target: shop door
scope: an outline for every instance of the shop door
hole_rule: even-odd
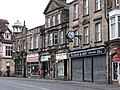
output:
[[[72,80],[75,81],[83,81],[83,59],[77,58],[79,59],[72,59]]]
[[[120,62],[113,62],[113,80],[117,80],[120,85]]]
[[[91,57],[88,57],[84,58],[84,81],[92,81],[92,61]]]

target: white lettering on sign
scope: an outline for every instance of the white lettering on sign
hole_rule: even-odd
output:
[[[67,59],[67,53],[59,53],[61,54],[56,54],[56,60],[60,60]]]

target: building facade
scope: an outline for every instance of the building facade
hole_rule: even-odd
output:
[[[44,39],[43,48],[44,48],[42,52],[41,61],[42,62],[45,75],[46,78],[57,79],[69,79],[67,78],[68,72],[68,50],[69,48],[67,46],[66,33],[68,29],[68,22],[69,12],[68,7],[66,3],[66,0],[50,0],[44,11],[45,18],[45,22]]]
[[[13,39],[12,33],[8,27],[9,23],[7,20],[1,19],[0,20],[0,76],[13,76],[14,74],[14,61],[12,61],[12,41],[13,43],[12,39]]]
[[[109,53],[109,59],[108,59],[110,63],[110,67],[111,77],[112,82],[110,83],[116,84],[120,84],[120,72],[119,74],[120,70],[120,57],[119,59],[120,55],[119,53],[120,51],[120,38],[119,40],[120,34],[120,0],[111,0],[109,6],[108,10],[107,8],[108,14],[107,12],[108,16],[109,30],[109,39],[108,43]]]
[[[41,43],[40,33],[44,27],[44,25],[43,25],[36,27],[28,30],[27,37],[28,50],[27,53],[27,62],[26,60],[27,64],[27,67],[28,71],[27,69],[28,77],[38,77],[39,73],[38,72],[40,69],[40,74],[42,77],[41,63],[40,59],[41,49],[42,41]]]
[[[70,42],[69,45],[71,51],[70,54],[70,62],[69,60],[70,66],[70,71],[69,76],[70,80],[77,81],[82,81],[99,82],[103,82],[103,83],[107,82],[108,78],[107,74],[108,70],[108,64],[106,51],[106,47],[105,42],[108,41],[108,27],[107,21],[105,17],[105,4],[104,0],[75,0],[69,4],[70,8],[69,9],[70,12],[69,13],[70,18],[69,19],[69,31],[73,31],[75,35],[74,39],[71,40],[74,42]]]
[[[13,32],[12,32],[14,36],[14,40],[13,45],[14,48],[13,49],[12,59],[14,60],[15,64],[15,71],[14,72],[16,77],[26,77],[26,68],[27,70],[26,65],[27,51],[27,29],[25,23],[25,21],[23,27],[19,21],[18,21],[14,23],[13,28]]]

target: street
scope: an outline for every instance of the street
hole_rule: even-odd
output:
[[[111,85],[101,84],[97,84],[88,82],[84,83],[86,82],[78,82],[78,83],[70,81],[60,81],[52,80],[36,79],[30,79],[24,78],[26,79],[20,78],[11,78],[1,77],[0,80],[0,90],[120,90],[120,85]]]

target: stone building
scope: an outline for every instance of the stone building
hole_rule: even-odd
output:
[[[50,0],[44,11],[45,19],[45,24],[44,37],[44,41],[42,53],[41,57],[41,61],[43,66],[43,69],[44,77],[54,79],[69,79],[67,78],[68,74],[68,49],[69,49],[67,45],[68,44],[66,38],[66,33],[68,29],[68,23],[69,11],[67,3],[66,5],[66,0]]]
[[[70,62],[69,60],[70,66],[69,64],[70,68],[69,76],[70,80],[77,81],[82,81],[99,82],[106,83],[108,79],[107,72],[108,74],[108,63],[106,51],[106,47],[105,42],[108,41],[108,26],[107,21],[105,17],[105,0],[75,0],[69,4],[69,32],[75,32],[72,34],[70,33],[71,35],[72,36],[68,38],[75,37],[73,38],[72,38],[73,42],[70,42],[69,45],[71,51],[70,54]]]
[[[108,51],[109,60],[108,58],[110,69],[110,82],[114,84],[120,84],[120,38],[119,40],[120,36],[120,0],[109,0],[109,5],[108,7],[110,8],[107,8],[107,15],[109,26],[109,40],[107,44],[108,45],[109,53]]]
[[[7,20],[1,19],[0,20],[0,76],[7,76],[7,71],[9,70],[10,72],[10,76],[13,76],[14,70],[14,61],[12,61],[11,57],[12,59],[12,44],[13,40],[12,42],[13,36],[12,38],[12,33],[8,26],[9,26],[9,22]]]
[[[26,58],[27,66],[27,76],[31,78],[32,77],[38,77],[38,70],[40,70],[41,71],[40,75],[41,73],[41,77],[43,73],[42,72],[41,66],[40,57],[42,47],[41,47],[43,43],[42,41],[42,37],[40,36],[40,32],[41,32],[43,28],[44,30],[44,25],[40,25],[42,26],[38,26],[34,28],[28,30],[27,33],[27,45],[28,43],[27,48],[28,46],[27,55],[27,60]]]
[[[14,72],[16,77],[26,77],[26,68],[27,70],[26,65],[27,51],[27,29],[25,23],[25,21],[23,27],[19,21],[18,21],[14,23],[12,32],[14,37],[13,47],[13,51],[12,58],[14,60],[15,64],[15,71]]]

